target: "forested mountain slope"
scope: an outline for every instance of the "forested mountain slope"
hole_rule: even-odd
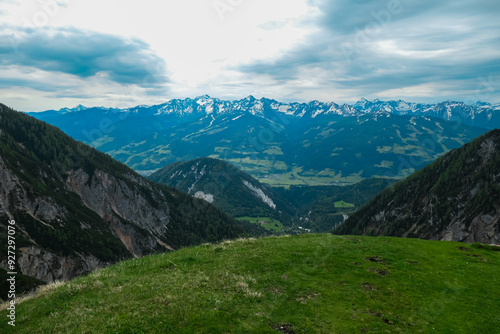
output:
[[[385,190],[353,215],[334,232],[340,234],[355,234],[382,235],[468,242],[479,242],[500,244],[500,130],[493,130],[458,149],[452,151],[404,180]]]
[[[149,180],[174,187],[180,190],[199,198],[203,198],[221,209],[228,214],[234,217],[250,216],[255,217],[271,217],[289,220],[294,209],[270,187],[262,184],[249,175],[241,171],[232,165],[222,160],[207,158],[200,158],[185,162],[179,162],[168,165],[148,177]]]
[[[17,262],[19,272],[46,281],[71,278],[122,259],[175,249],[189,245],[232,238],[244,234],[242,226],[207,202],[194,198],[175,189],[152,183],[107,155],[71,138],[58,129],[0,104],[0,236],[2,244],[6,244],[8,222],[15,219]],[[1,250],[2,268],[6,268],[5,247]]]

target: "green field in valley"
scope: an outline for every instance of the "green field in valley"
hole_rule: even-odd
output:
[[[355,206],[353,204],[347,203],[343,201],[338,201],[334,203],[335,207],[338,208],[354,208]]]
[[[248,221],[248,222],[261,225],[264,228],[275,232],[279,232],[283,231],[283,224],[279,221],[275,219],[268,217],[238,217],[237,220],[244,221]]]

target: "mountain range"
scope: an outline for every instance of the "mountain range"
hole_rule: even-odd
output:
[[[42,282],[70,279],[127,258],[172,250],[190,245],[244,236],[266,234],[257,225],[231,219],[242,215],[275,217],[290,227],[300,214],[296,204],[300,196],[294,195],[292,199],[259,182],[226,162],[208,158],[168,166],[150,177],[156,181],[175,186],[180,190],[149,181],[118,161],[83,143],[74,140],[55,127],[0,104],[0,239],[7,243],[7,223],[13,219],[16,223],[17,269],[29,288]],[[210,204],[210,194],[214,201],[223,211]],[[325,225],[322,230],[330,230],[334,225]],[[8,267],[2,259],[1,268]],[[301,206],[302,211],[313,206]],[[170,172],[176,174],[165,179]],[[2,258],[7,258],[3,249]],[[0,275],[7,273],[2,269]]]
[[[411,103],[400,101],[360,101],[352,105],[319,102],[301,103],[283,103],[264,98],[256,99],[252,96],[236,101],[226,101],[203,96],[193,99],[175,99],[156,106],[140,106],[125,109],[109,108],[88,108],[81,106],[74,108],[31,113],[35,117],[58,127],[71,136],[107,153],[142,174],[147,174],[174,162],[191,160],[201,157],[218,158],[231,163],[261,182],[274,186],[352,184],[371,177],[385,177],[402,178],[423,167],[451,149],[459,147],[500,124],[500,106],[479,102],[472,105],[450,101],[432,105]]]
[[[265,115],[276,112],[301,118],[313,118],[324,115],[361,116],[368,113],[381,112],[385,111],[397,115],[425,116],[487,128],[492,128],[491,124],[500,121],[500,103],[492,104],[479,101],[470,105],[463,102],[449,101],[433,104],[414,103],[401,100],[394,100],[384,101],[377,99],[371,101],[362,99],[353,104],[338,104],[334,102],[327,102],[313,101],[306,103],[285,103],[266,98],[256,99],[253,95],[240,100],[230,101],[213,98],[207,95],[203,95],[193,99],[173,99],[163,104],[151,106],[143,105],[125,109],[100,107],[96,108],[107,111],[136,112],[156,115],[169,114],[185,115],[194,114],[216,115],[221,114],[233,114],[239,112],[248,112],[254,115]],[[64,108],[57,110],[46,110],[46,114],[62,114],[83,111],[89,109],[81,104],[73,108]]]
[[[336,229],[334,233],[345,234],[363,234],[377,236],[381,235],[439,240],[458,241],[470,243],[476,242],[500,244],[500,130],[496,129],[449,153],[402,181],[383,191]]]

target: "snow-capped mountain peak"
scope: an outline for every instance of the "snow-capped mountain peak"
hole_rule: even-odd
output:
[[[345,104],[339,105],[334,102],[321,102],[316,100],[305,103],[293,102],[289,104],[266,98],[257,99],[251,95],[239,100],[230,101],[213,98],[208,95],[203,95],[192,99],[173,99],[160,105],[148,106],[143,105],[128,109],[102,108],[110,112],[121,112],[148,113],[159,117],[163,115],[178,116],[201,114],[215,117],[219,115],[241,115],[245,113],[270,119],[277,117],[306,117],[315,118],[331,116],[341,116],[345,117],[360,116],[371,113],[386,113],[400,115],[422,116],[473,124],[478,126],[489,127],[490,121],[500,118],[500,103],[492,104],[478,101],[471,105],[460,102],[450,100],[434,104],[425,104],[395,100],[383,101],[376,98],[372,101],[362,98],[354,104]],[[58,111],[49,111],[57,113],[81,112],[90,108],[79,105],[73,108],[63,108]]]
[[[58,110],[59,113],[63,113],[76,112],[82,111],[88,109],[88,108],[80,104],[72,108],[62,108]]]

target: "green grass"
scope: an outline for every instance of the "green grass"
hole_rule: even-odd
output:
[[[260,333],[280,333],[274,329],[284,325],[295,333],[499,333],[500,322],[500,251],[452,242],[425,241],[416,239],[381,238],[305,234],[300,236],[242,240],[183,249],[175,252],[126,261],[72,281],[17,305],[16,327],[4,326],[3,333]],[[0,316],[6,322],[6,311],[2,310]]]
[[[266,174],[264,177],[262,173],[252,174],[252,171],[246,171],[251,175],[259,180],[259,182],[275,187],[283,187],[288,188],[293,185],[316,186],[336,184],[334,185],[350,185],[361,182],[363,179],[360,175],[361,173],[353,174],[343,177],[341,171],[336,171],[328,169],[320,171],[303,171],[303,167],[294,166],[291,172],[283,173],[277,170],[273,173]]]
[[[292,172],[288,173],[267,175],[264,177],[260,177],[250,174],[257,178],[259,182],[275,187],[283,187],[288,188],[293,185],[310,185],[303,178],[299,178],[297,175]]]
[[[338,208],[351,208],[356,207],[353,204],[347,203],[343,201],[338,201],[334,203],[335,207]]]
[[[279,146],[271,146],[270,148],[264,151],[264,153],[271,155],[284,155],[284,154]]]
[[[261,221],[264,221],[268,223],[266,224],[260,224],[263,228],[276,232],[282,232],[283,230],[283,224],[279,221],[269,217],[238,217],[237,220],[243,221],[247,221],[251,223],[257,224]]]

